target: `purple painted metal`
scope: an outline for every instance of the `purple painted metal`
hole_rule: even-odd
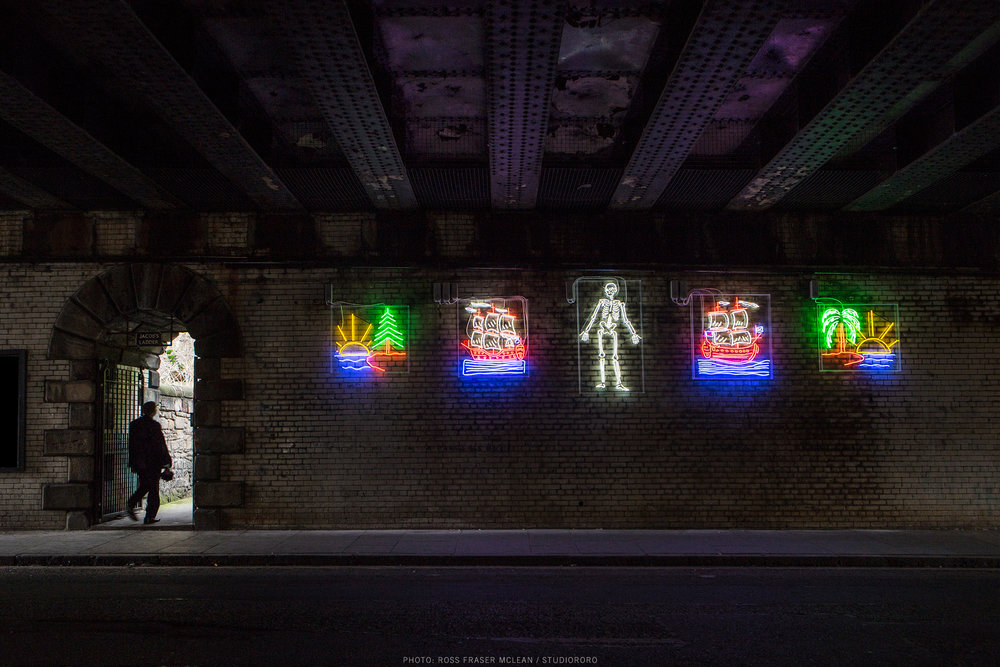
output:
[[[677,172],[747,66],[758,52],[780,17],[781,2],[777,0],[761,0],[734,4],[731,0],[709,0],[702,12],[630,160],[611,202],[613,209],[647,209],[653,206]]]
[[[490,4],[486,12],[487,42],[489,152],[491,183],[491,201],[494,209],[529,209],[534,207],[537,200],[548,117],[564,22],[565,8],[562,4],[536,0],[500,0]]]
[[[373,78],[346,5],[342,0],[296,0],[288,2],[270,4],[271,17],[283,26],[286,38],[293,47],[314,99],[320,108],[330,130],[359,179],[373,205],[378,209],[401,210],[417,208],[417,201],[400,153],[377,92]]]
[[[727,206],[733,210],[760,210],[774,205],[860,135],[875,136],[932,91],[947,77],[969,62],[997,39],[1000,4],[994,0],[938,0],[926,4],[902,31],[843,88],[757,175]]]

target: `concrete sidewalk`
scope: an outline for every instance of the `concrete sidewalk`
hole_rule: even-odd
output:
[[[81,532],[52,531],[0,532],[0,566],[26,565],[169,566],[319,566],[361,565],[438,566],[690,566],[955,567],[1000,568],[1000,530],[457,530],[248,530],[197,532],[190,530],[190,506],[182,503],[161,508],[162,523],[147,527],[127,520]]]

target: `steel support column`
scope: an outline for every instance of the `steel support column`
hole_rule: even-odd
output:
[[[763,0],[735,4],[730,0],[710,0],[703,9],[634,151],[610,204],[612,209],[649,209],[656,203],[739,78],[763,44],[781,16],[780,9],[784,3],[779,0]]]
[[[486,13],[489,149],[491,202],[494,209],[532,209],[536,203],[540,180],[550,102],[559,55],[565,12],[564,3],[541,0],[500,0],[489,3]]]

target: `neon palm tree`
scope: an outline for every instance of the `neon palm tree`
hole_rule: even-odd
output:
[[[859,315],[854,309],[847,308],[840,310],[833,308],[829,308],[822,314],[822,330],[827,349],[833,348],[834,336],[837,340],[837,354],[843,354],[847,352],[846,345],[848,339],[852,345],[856,344],[862,327]]]

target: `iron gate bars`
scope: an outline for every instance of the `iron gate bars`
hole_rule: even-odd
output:
[[[143,391],[143,375],[141,369],[104,362],[102,366],[102,384],[99,432],[98,463],[101,486],[100,500],[96,514],[102,522],[117,517],[126,511],[126,505],[134,485],[134,476],[128,468],[128,424],[140,416]]]

